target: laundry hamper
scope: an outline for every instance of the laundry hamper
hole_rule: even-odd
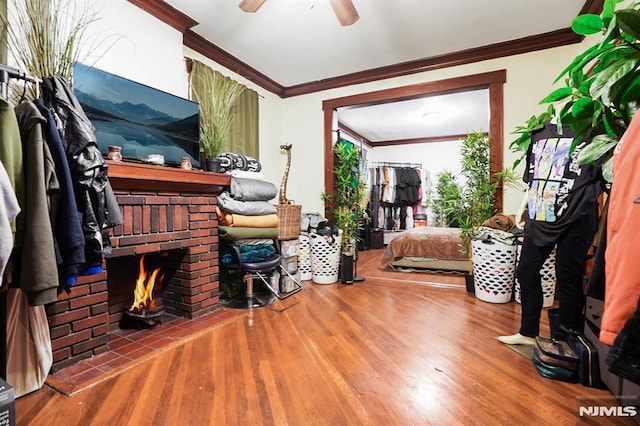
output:
[[[475,296],[480,300],[492,303],[506,303],[511,300],[515,275],[516,255],[517,246],[506,244],[494,239],[478,239],[471,242],[472,250],[472,254]]]
[[[311,280],[312,278],[311,251],[310,238],[308,235],[299,235],[298,240],[299,244],[298,265],[299,270],[301,275],[300,280]]]
[[[329,284],[337,282],[339,273],[339,269],[341,245],[341,240],[343,231],[339,230],[338,236],[333,236],[333,242],[327,241],[327,237],[314,233],[310,233],[310,253],[312,272],[312,281],[317,284]]]
[[[540,271],[541,277],[541,282],[543,294],[543,307],[547,308],[552,306],[554,302],[556,281],[555,266],[556,249],[554,248],[547,259],[545,261]],[[521,288],[519,282],[516,277],[514,286],[515,294],[515,300],[519,303],[521,303]],[[519,263],[521,248],[518,244],[516,265]]]

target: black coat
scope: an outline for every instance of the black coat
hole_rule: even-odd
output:
[[[103,250],[111,248],[107,229],[123,222],[122,216],[108,181],[107,166],[99,149],[92,124],[85,113],[66,80],[58,76],[43,79],[43,91],[45,103],[50,106],[62,123],[62,137],[71,173],[78,211],[82,214],[82,227],[85,243],[85,270],[101,272]]]

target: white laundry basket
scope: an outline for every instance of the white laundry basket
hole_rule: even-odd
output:
[[[543,307],[547,308],[553,305],[555,297],[556,275],[555,271],[556,257],[556,249],[554,248],[547,259],[545,261],[540,271],[541,277],[541,282],[543,294]],[[519,303],[521,303],[521,290],[519,282],[516,277],[514,286],[515,292],[515,300]],[[519,244],[517,252],[517,259],[516,264],[518,264],[520,257],[521,247]]]
[[[312,280],[311,252],[310,241],[310,237],[306,235],[299,235],[298,240],[299,244],[298,265],[299,270],[301,275],[300,280]]]
[[[511,300],[515,275],[516,254],[517,246],[506,244],[494,239],[484,240],[478,239],[471,242],[472,250],[473,271],[475,296],[479,299],[487,302],[496,303],[507,303]]]
[[[324,236],[313,233],[309,235],[311,248],[310,253],[312,272],[312,281],[317,284],[329,284],[337,282],[339,273],[340,253],[341,246],[342,230],[339,230],[339,234],[333,238],[333,242],[328,241]]]

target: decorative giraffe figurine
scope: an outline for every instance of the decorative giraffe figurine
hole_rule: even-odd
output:
[[[287,151],[287,164],[283,176],[282,182],[280,187],[279,204],[282,205],[290,204],[294,204],[294,201],[287,199],[286,194],[287,183],[291,160],[291,153],[292,143],[287,145],[280,145],[280,149]]]

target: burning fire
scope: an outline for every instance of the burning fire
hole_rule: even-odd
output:
[[[145,255],[142,255],[139,263],[140,267],[140,271],[136,282],[136,286],[134,292],[134,302],[129,309],[129,312],[137,314],[144,314],[155,307],[155,303],[152,294],[157,278],[158,284],[163,280],[163,275],[158,276],[161,271],[161,267],[158,267],[149,274],[149,272],[145,270],[144,261]]]

